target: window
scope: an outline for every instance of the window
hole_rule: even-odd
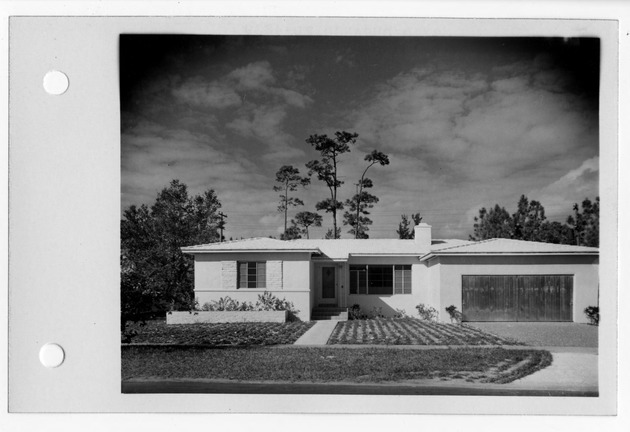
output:
[[[363,294],[380,295],[403,294],[411,294],[411,265],[350,265],[350,294]]]
[[[266,262],[238,262],[238,288],[266,288]]]

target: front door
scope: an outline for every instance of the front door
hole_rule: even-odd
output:
[[[336,295],[336,270],[334,266],[322,266],[321,269],[321,283],[319,301],[322,304],[335,304],[335,306],[337,302]]]

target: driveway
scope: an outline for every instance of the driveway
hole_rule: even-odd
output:
[[[498,336],[504,338],[511,338],[531,346],[564,347],[598,348],[598,327],[586,324],[561,322],[467,322],[466,324],[484,331]]]

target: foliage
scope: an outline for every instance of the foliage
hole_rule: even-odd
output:
[[[305,234],[307,239],[309,238],[309,233],[308,229],[310,226],[321,227],[322,223],[322,216],[317,213],[308,211],[304,211],[296,214],[294,219],[291,220],[292,226],[291,228],[296,227],[300,235]]]
[[[382,307],[378,307],[374,306],[372,308],[368,313],[362,310],[359,304],[355,304],[347,311],[349,312],[348,316],[350,320],[365,320],[385,318],[385,316],[382,312]]]
[[[297,322],[275,323],[268,322],[256,323],[229,323],[166,325],[164,320],[147,321],[145,326],[131,324],[132,330],[137,332],[134,343],[153,344],[168,344],[187,345],[244,346],[259,345],[292,344],[314,324],[310,322]]]
[[[155,203],[150,207],[146,205],[137,206],[133,205],[124,211],[121,223],[121,327],[123,331],[128,320],[139,320],[151,318],[170,310],[189,310],[194,303],[193,286],[193,258],[182,253],[179,247],[216,241],[220,238],[217,229],[220,222],[218,214],[221,205],[213,190],[208,190],[196,196],[189,196],[186,185],[177,180],[173,180],[168,187],[158,193]]]
[[[348,318],[351,320],[365,319],[367,317],[362,312],[359,304],[354,304],[349,308],[348,313],[349,311]]]
[[[292,225],[287,228],[284,233],[281,234],[280,237],[281,240],[290,240],[303,238],[301,236],[301,232],[300,228],[296,225],[294,220],[292,220]]]
[[[566,225],[556,221],[552,222],[546,219],[544,206],[539,202],[534,200],[530,201],[523,194],[518,202],[516,212],[510,215],[505,208],[501,207],[497,204],[489,210],[481,208],[477,217],[475,217],[474,234],[470,236],[470,240],[477,241],[495,238],[504,238],[560,244],[567,244],[598,247],[599,243],[599,197],[592,203],[587,197],[582,203],[582,210],[577,203],[573,206],[574,215],[568,217]]]
[[[457,310],[456,306],[452,305],[444,309],[449,313],[449,315],[452,323],[453,322],[461,323],[462,321],[462,314],[461,312]]]
[[[206,303],[202,307],[202,311],[251,311],[255,310],[254,305],[250,302],[240,302],[229,297],[221,297],[220,299]]]
[[[406,310],[396,308],[394,313],[393,318],[399,319],[408,317]]]
[[[299,169],[296,168],[290,165],[283,165],[276,173],[276,180],[280,185],[273,186],[273,190],[277,192],[282,192],[280,195],[280,203],[278,207],[278,211],[284,214],[284,236],[287,237],[287,231],[288,209],[295,206],[304,205],[304,202],[300,199],[296,197],[290,197],[288,192],[295,192],[299,186],[306,187],[310,182],[310,178],[300,176]]]
[[[574,214],[567,219],[567,225],[572,229],[575,234],[575,240],[577,245],[595,247],[599,247],[599,210],[600,198],[596,197],[595,202],[591,202],[587,197],[582,203],[582,207],[581,212],[579,204],[575,203],[573,208]]]
[[[297,320],[297,315],[300,311],[295,309],[293,303],[284,299],[280,299],[269,292],[264,292],[263,294],[259,294],[257,302],[253,304],[250,302],[240,302],[229,297],[222,297],[218,300],[205,303],[202,307],[202,310],[207,311],[289,311],[288,321]]]
[[[529,241],[542,241],[541,235],[542,233],[542,226],[546,219],[544,207],[537,201],[533,200],[530,202],[526,196],[522,195],[517,205],[517,210],[512,216],[512,238]]]
[[[438,317],[438,311],[434,308],[421,303],[414,307],[417,309],[421,319],[427,321],[435,321]]]
[[[359,134],[343,131],[337,131],[334,138],[330,138],[326,135],[312,135],[305,141],[320,153],[320,159],[311,161],[306,164],[309,176],[316,174],[318,179],[326,184],[330,193],[330,198],[321,201],[316,204],[316,209],[331,213],[333,220],[333,226],[332,233],[336,236],[333,238],[339,238],[337,234],[337,211],[343,209],[343,205],[337,198],[337,193],[338,189],[344,182],[339,179],[338,172],[339,157],[344,154],[350,152],[350,144],[354,144]]]
[[[389,164],[389,159],[387,155],[374,149],[370,154],[366,155],[364,159],[368,164],[357,184],[357,192],[354,196],[346,201],[346,205],[350,209],[344,215],[344,225],[351,225],[349,233],[354,235],[354,239],[363,238],[368,238],[367,232],[368,230],[367,226],[373,223],[367,216],[369,213],[367,209],[372,208],[374,204],[378,202],[377,197],[364,191],[364,189],[373,187],[372,181],[365,176],[369,168],[376,164],[384,166]]]
[[[327,239],[336,239],[340,238],[341,228],[337,228],[336,231],[336,235],[334,234],[332,228],[329,228],[325,234],[324,238]]]
[[[345,206],[349,209],[344,214],[343,225],[348,225],[352,228],[348,232],[353,235],[355,239],[365,239],[369,238],[367,231],[369,230],[368,226],[372,224],[372,220],[368,217],[369,213],[368,209],[372,208],[379,200],[377,197],[365,191],[362,191],[351,199],[346,200]],[[368,178],[364,181],[368,181],[371,188],[371,182]]]
[[[496,204],[494,208],[492,208],[488,211],[485,207],[479,210],[479,215],[474,218],[474,234],[470,236],[470,240],[476,241],[494,238],[512,238],[512,219],[506,209]]]
[[[338,323],[329,339],[328,344],[362,344],[385,345],[389,344],[404,345],[517,345],[516,341],[490,334],[476,328],[468,326],[433,322],[408,317],[403,318],[356,319]]]
[[[599,307],[595,306],[588,306],[588,307],[584,309],[584,313],[586,314],[592,325],[596,325],[596,327],[599,323],[600,318]]]
[[[423,218],[419,215],[421,213],[411,214],[410,217],[406,215],[401,215],[401,221],[397,230],[396,231],[400,239],[415,239],[415,234],[413,226],[420,224]],[[411,227],[410,219],[415,224]]]

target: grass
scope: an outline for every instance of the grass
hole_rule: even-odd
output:
[[[414,350],[401,350],[370,348],[347,349],[329,348],[263,347],[241,348],[160,347],[122,346],[122,376],[125,380],[133,378],[196,378],[249,381],[312,382],[392,382],[417,379],[464,380],[470,382],[507,383],[547,366],[551,363],[551,354],[542,350],[508,350],[500,348],[469,348]]]
[[[390,345],[518,345],[517,341],[496,336],[466,325],[440,323],[421,320],[413,318],[381,318],[383,319],[353,320],[339,323],[334,330],[327,344],[367,344]]]
[[[232,323],[210,324],[167,325],[163,319],[153,321],[147,321],[145,326],[139,323],[129,325],[127,330],[137,332],[130,342],[134,343],[161,344],[202,345],[223,346],[239,346],[262,345],[292,344],[315,323],[309,322],[263,323]]]

